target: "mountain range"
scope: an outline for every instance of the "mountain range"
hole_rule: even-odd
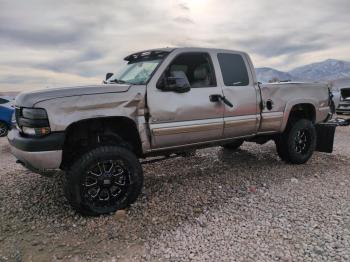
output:
[[[350,62],[339,60],[333,59],[329,59],[324,61],[301,66],[287,72],[280,71],[275,69],[266,67],[260,68],[256,68],[256,72],[258,81],[262,82],[291,81],[331,81],[346,78],[350,78]]]

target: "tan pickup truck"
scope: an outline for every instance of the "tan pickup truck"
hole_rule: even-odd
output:
[[[334,131],[322,123],[327,122],[332,114],[330,107],[332,100],[327,84],[297,83],[261,84],[257,82],[254,68],[249,56],[243,52],[218,49],[192,48],[166,48],[135,53],[126,57],[124,67],[116,74],[108,73],[103,84],[99,85],[49,89],[34,92],[22,93],[16,98],[16,118],[17,128],[11,131],[8,136],[12,151],[20,163],[37,173],[46,174],[55,169],[63,169],[67,175],[66,195],[72,206],[82,214],[95,215],[112,212],[125,207],[134,202],[141,191],[143,183],[143,174],[139,159],[154,156],[184,155],[198,148],[221,145],[229,150],[237,149],[244,141],[255,142],[262,144],[270,140],[275,140],[278,155],[283,161],[293,164],[303,164],[311,157],[314,151],[332,152],[333,147]]]

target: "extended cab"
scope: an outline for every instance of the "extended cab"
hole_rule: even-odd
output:
[[[92,215],[108,213],[127,206],[135,200],[141,191],[143,180],[142,168],[139,159],[151,156],[164,156],[189,152],[197,148],[221,145],[228,149],[236,149],[245,141],[253,141],[261,144],[270,140],[275,140],[278,154],[283,161],[294,164],[304,164],[312,155],[315,150],[331,152],[333,147],[334,131],[323,125],[331,116],[330,106],[332,102],[327,85],[314,83],[295,83],[261,84],[257,82],[253,65],[249,56],[244,52],[216,49],[192,48],[166,48],[135,53],[127,56],[125,66],[116,74],[108,73],[103,84],[98,85],[51,89],[20,94],[16,99],[16,115],[17,129],[12,130],[8,136],[12,151],[19,161],[33,171],[44,174],[56,169],[63,169],[67,175],[66,195],[72,206],[81,213]]]

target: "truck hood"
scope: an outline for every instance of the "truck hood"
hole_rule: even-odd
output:
[[[131,85],[119,84],[103,84],[99,85],[83,86],[72,87],[50,88],[43,90],[28,92],[23,92],[19,94],[16,98],[15,105],[21,107],[32,107],[36,104],[43,101],[48,100],[59,98],[77,96],[86,95],[90,95],[112,93],[116,93],[127,92]]]

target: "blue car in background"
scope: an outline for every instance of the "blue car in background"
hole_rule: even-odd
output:
[[[14,124],[15,123],[14,118],[14,110],[15,112],[14,105],[14,98],[5,96],[1,96],[0,99],[0,137],[6,136],[8,132],[8,131]]]

